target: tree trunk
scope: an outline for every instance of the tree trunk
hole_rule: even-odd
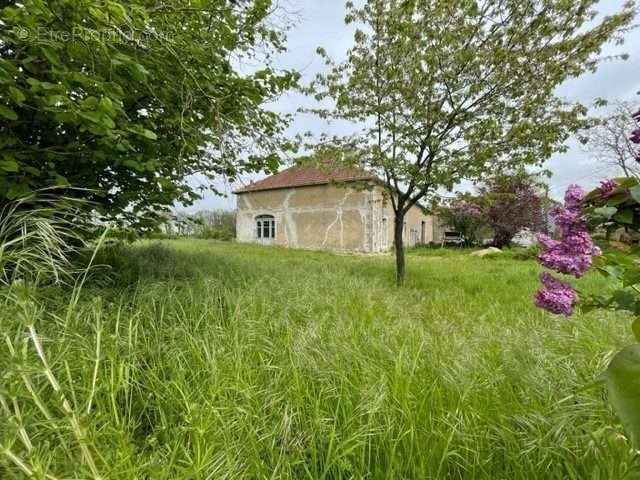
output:
[[[405,276],[405,256],[403,240],[404,222],[404,214],[400,213],[396,213],[394,225],[394,242],[396,262],[396,282],[398,287],[404,286]]]
[[[509,232],[501,229],[497,229],[494,235],[493,246],[501,249],[510,245],[512,240],[516,233]]]

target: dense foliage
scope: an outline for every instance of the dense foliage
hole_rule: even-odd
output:
[[[437,210],[437,215],[441,223],[461,234],[464,241],[467,245],[473,245],[479,240],[478,237],[479,232],[486,223],[482,208],[471,200],[462,198],[458,198],[450,202]]]
[[[516,175],[503,175],[495,176],[481,184],[478,188],[478,194],[487,224],[493,232],[493,245],[500,248],[510,245],[516,234],[525,228],[535,232],[545,231],[546,227],[546,205],[541,186],[532,175],[520,174]]]
[[[451,189],[463,179],[476,179],[524,164],[541,164],[554,153],[565,149],[564,142],[572,132],[584,126],[585,107],[566,103],[554,94],[556,87],[566,80],[596,69],[602,45],[613,39],[630,26],[634,16],[634,2],[627,2],[620,13],[596,20],[596,0],[542,2],[535,0],[497,2],[488,0],[402,1],[369,0],[357,8],[350,1],[346,21],[356,25],[354,44],[343,63],[333,64],[329,58],[330,72],[319,76],[310,89],[318,100],[332,99],[334,108],[315,110],[322,116],[355,122],[361,127],[359,134],[346,138],[325,139],[323,149],[337,148],[355,153],[344,158],[376,171],[385,182],[395,214],[395,243],[397,264],[397,283],[402,284],[405,270],[402,234],[404,215],[413,205],[442,188]]]
[[[20,3],[5,2],[0,14],[0,205],[46,186],[78,186],[104,219],[123,221],[139,228],[149,227],[162,210],[166,210],[176,201],[189,203],[198,195],[188,181],[191,174],[235,176],[240,171],[277,167],[279,153],[289,145],[280,137],[285,122],[276,114],[265,109],[263,104],[294,84],[297,75],[290,72],[276,73],[268,65],[269,53],[283,49],[283,35],[268,18],[274,6],[271,0],[209,0],[161,2],[142,1],[26,0]],[[266,65],[250,74],[240,74],[238,68],[247,58]]]
[[[205,239],[230,240],[236,237],[236,215],[234,211],[222,210],[204,210],[191,214],[180,212],[171,216],[160,226],[160,230],[166,235],[170,236],[192,236]]]
[[[458,193],[456,197],[437,209],[438,216],[444,225],[460,233],[469,245],[479,242],[481,234],[484,239],[493,238],[492,244],[499,248],[509,246],[517,234],[525,229],[534,232],[546,232],[548,228],[546,219],[550,203],[545,194],[547,185],[538,179],[537,175],[510,172],[493,176],[482,182],[476,189],[475,194],[467,193]]]

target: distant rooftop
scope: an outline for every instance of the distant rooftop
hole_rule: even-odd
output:
[[[332,182],[345,182],[371,180],[377,178],[374,174],[360,169],[352,168],[339,168],[329,171],[322,170],[311,166],[293,166],[266,178],[252,183],[236,190],[232,193],[238,194],[259,191],[328,184]]]

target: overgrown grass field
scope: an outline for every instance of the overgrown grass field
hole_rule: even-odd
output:
[[[528,260],[471,258],[467,252],[409,255],[407,287],[395,288],[392,257],[343,256],[214,242],[182,240],[101,252],[95,262],[112,266],[110,271],[95,268],[80,289],[54,287],[34,292],[18,285],[2,292],[0,363],[2,371],[0,390],[0,478],[33,478],[176,479],[591,479],[630,479],[640,468],[595,379],[614,351],[631,341],[627,322],[601,312],[566,319],[550,316],[531,305],[540,267]],[[578,283],[586,291],[604,290],[606,283],[595,274]]]

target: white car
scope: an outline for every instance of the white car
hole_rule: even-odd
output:
[[[517,246],[526,247],[534,246],[537,242],[534,233],[528,230],[522,230],[516,234],[512,240],[512,244]]]

